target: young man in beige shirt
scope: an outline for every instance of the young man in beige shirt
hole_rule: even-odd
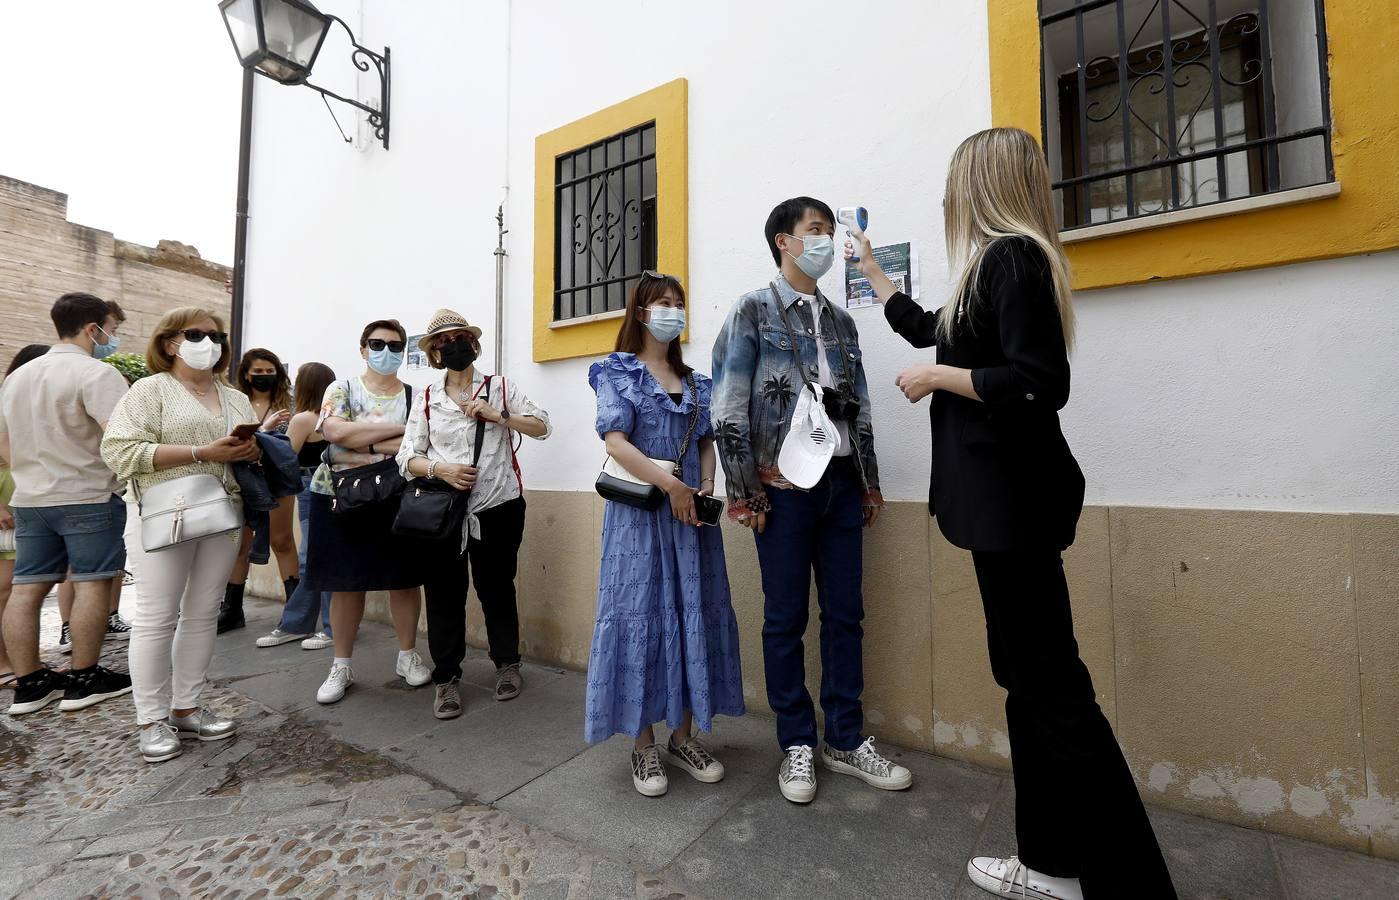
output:
[[[116,318],[106,302],[90,294],[72,293],[61,296],[50,311],[59,339],[47,354],[17,370],[0,389],[0,455],[11,467],[16,487],[10,504],[16,521],[16,556],[12,595],[3,617],[4,642],[19,681],[9,715],[32,713],[61,697],[60,709],[77,710],[130,691],[130,677],[97,665],[107,622],[110,582],[124,567],[125,504],[117,495],[121,485],[99,456],[100,444],[107,421],[128,388],[124,377],[113,367],[97,360],[115,347]],[[76,589],[71,622],[72,665],[67,677],[42,667],[38,654],[39,614],[45,597],[67,575]]]

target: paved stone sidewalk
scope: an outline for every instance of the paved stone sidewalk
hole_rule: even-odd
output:
[[[0,715],[0,897],[394,897],[659,898],[983,898],[962,875],[968,855],[1010,852],[1014,845],[1013,788],[1005,775],[916,752],[885,748],[915,773],[915,789],[891,795],[821,770],[819,797],[809,808],[790,805],[778,795],[771,721],[756,716],[720,721],[710,743],[729,771],[719,785],[702,785],[673,770],[667,797],[644,799],[631,789],[625,737],[589,747],[581,740],[582,675],[526,664],[524,695],[509,704],[492,700],[493,667],[481,654],[467,659],[462,690],[466,714],[447,723],[432,719],[430,689],[409,690],[393,673],[395,645],[386,626],[365,625],[355,656],[356,683],[343,702],[321,707],[313,696],[330,663],[330,651],[305,652],[296,644],[257,650],[252,641],[275,623],[278,607],[250,605],[248,629],[220,637],[213,672],[212,703],[244,720],[236,741],[189,745],[181,759],[152,767],[139,760],[130,703],[116,700],[82,713],[44,712],[14,721]],[[1151,811],[1181,898],[1364,900],[1399,897],[1399,864],[1165,811]]]
[[[224,900],[271,897],[566,898],[616,897],[677,900],[686,895],[617,861],[585,851],[496,809],[470,802],[394,762],[335,739],[297,716],[279,713],[227,687],[216,686],[206,695],[212,707],[243,722],[238,738],[217,743],[186,742],[182,757],[151,767],[138,756],[131,701],[119,698],[78,713],[59,713],[57,705],[23,718],[0,717],[0,897],[218,897]],[[125,669],[124,645],[108,644],[104,660]],[[50,651],[49,664],[66,667],[67,658]],[[50,620],[45,629],[51,647],[57,631]],[[0,692],[0,704],[8,705],[10,692]]]

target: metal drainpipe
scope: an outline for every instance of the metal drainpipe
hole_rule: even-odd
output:
[[[503,286],[504,264],[507,254],[503,242],[508,230],[504,227],[503,202],[498,208],[496,219],[498,228],[498,245],[494,252],[496,265],[495,270],[495,348],[494,365],[497,373],[503,373],[503,309],[504,305]]]
[[[249,183],[251,154],[251,137],[255,72],[251,69],[243,69],[243,76],[235,231],[230,328],[231,353],[229,361],[228,376],[231,381],[235,379],[243,348],[244,312]]]

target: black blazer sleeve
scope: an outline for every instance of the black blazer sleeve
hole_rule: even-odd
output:
[[[913,346],[919,348],[935,347],[939,311],[927,312],[903,292],[897,292],[885,303],[884,310],[886,319],[894,330]]]
[[[987,253],[980,279],[983,293],[976,302],[988,304],[997,324],[1005,364],[972,369],[971,377],[975,391],[989,407],[1000,407],[1009,412],[1058,411],[1066,405],[1069,396],[1070,372],[1065,341],[1048,263],[1039,247],[1024,238],[1001,239]]]

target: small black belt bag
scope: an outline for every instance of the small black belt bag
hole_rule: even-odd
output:
[[[650,511],[658,510],[665,501],[666,494],[661,488],[643,481],[629,472],[619,463],[609,455],[595,484],[596,492],[607,500]],[[671,471],[677,478],[682,478],[683,462],[697,426],[700,409],[695,378],[692,372],[686,379],[692,403],[692,409],[686,433],[680,445],[677,460],[650,459],[652,463],[663,470]]]
[[[438,478],[416,477],[406,484],[392,528],[393,532],[401,536],[437,541],[444,540],[461,531],[463,521],[467,513],[470,491],[459,491]],[[481,455],[486,422],[478,419],[476,429],[471,466],[476,467]],[[425,392],[425,415],[430,433],[430,387]],[[488,399],[491,376],[486,376],[483,390]]]

